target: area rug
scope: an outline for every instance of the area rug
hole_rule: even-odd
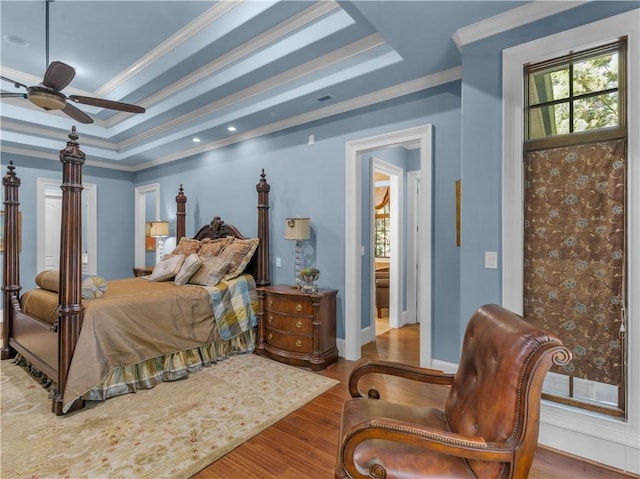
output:
[[[54,416],[46,391],[21,367],[7,361],[1,362],[1,475],[5,479],[52,479],[56,478],[125,479],[179,479],[188,478],[236,447],[335,385],[338,381],[254,355],[234,356],[180,381],[163,383],[152,389],[113,398],[103,402],[89,402],[83,410],[61,417]]]

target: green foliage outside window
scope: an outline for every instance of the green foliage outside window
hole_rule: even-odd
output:
[[[617,45],[600,49],[587,55],[571,55],[541,65],[530,65],[527,69],[527,94],[528,112],[527,123],[528,139],[533,139],[618,126],[620,122],[620,66],[619,62],[621,47]]]
[[[383,208],[376,210],[375,219],[375,256],[381,258],[379,257],[390,258],[390,206],[388,202]]]

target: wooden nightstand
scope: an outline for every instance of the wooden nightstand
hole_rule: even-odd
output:
[[[337,290],[327,289],[319,289],[317,294],[308,294],[288,285],[261,287],[258,292],[261,306],[259,316],[259,334],[256,352],[281,362],[293,365],[309,367],[313,370],[320,370],[338,359],[336,344],[336,298]]]
[[[142,267],[134,267],[133,270],[134,276],[137,277],[145,276],[150,275],[153,271],[154,267],[152,266],[146,266]]]

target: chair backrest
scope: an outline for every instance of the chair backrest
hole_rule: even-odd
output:
[[[504,465],[500,463],[470,461],[470,466],[477,477],[526,477],[531,464],[537,443],[538,436],[540,401],[544,377],[553,363],[564,364],[570,359],[570,354],[555,336],[534,326],[512,312],[497,305],[485,305],[478,309],[472,316],[467,326],[463,343],[459,367],[445,405],[445,413],[452,431],[471,436],[481,436],[488,442],[508,443],[516,449],[515,472],[503,470]]]

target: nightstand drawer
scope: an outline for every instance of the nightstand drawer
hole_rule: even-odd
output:
[[[271,311],[297,315],[313,315],[313,306],[311,302],[305,299],[291,298],[272,295],[267,295],[266,302],[266,310]]]
[[[314,293],[306,293],[287,285],[276,285],[259,288],[258,293],[260,301],[259,327],[256,353],[292,365],[309,367],[313,370],[321,370],[338,359],[338,351],[336,345],[336,302],[337,290],[320,288]]]
[[[267,310],[266,315],[266,325],[270,328],[277,329],[294,333],[302,333],[311,334],[313,331],[313,323],[311,318],[307,318],[291,316],[282,316]]]
[[[275,348],[280,349],[285,351],[305,353],[311,353],[313,350],[313,337],[307,336],[298,336],[280,332],[267,328],[267,332],[266,336],[267,344]]]

